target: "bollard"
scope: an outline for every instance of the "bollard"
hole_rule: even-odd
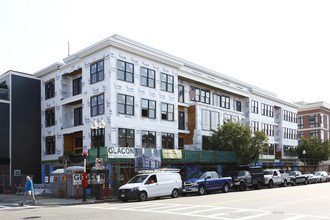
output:
[[[103,183],[103,188],[102,199],[104,200],[105,187],[105,183]]]
[[[77,199],[79,199],[79,184],[77,184]]]
[[[111,188],[111,184],[109,183],[108,197],[109,200],[110,198],[110,194]]]

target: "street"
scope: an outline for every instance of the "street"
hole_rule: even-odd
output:
[[[282,187],[278,187],[271,189],[264,188],[260,190],[250,190],[242,192],[214,193],[203,196],[192,195],[175,199],[167,198],[163,198],[156,200],[152,199],[145,202],[138,202],[134,201],[125,203],[121,202],[97,203],[91,204],[60,206],[27,206],[23,207],[13,206],[6,207],[0,205],[0,219],[132,219],[136,220],[141,219],[152,219],[163,220],[185,219],[189,220],[206,219],[235,219],[239,220],[252,219],[285,219],[289,220],[298,219],[330,219],[330,213],[327,206],[330,202],[330,183],[319,183],[317,184]]]

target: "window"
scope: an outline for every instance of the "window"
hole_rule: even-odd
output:
[[[318,139],[319,138],[318,133],[318,131],[314,130],[315,131],[310,131],[309,133],[310,137],[310,141],[313,141]]]
[[[210,149],[209,146],[211,142],[212,137],[211,136],[207,136],[203,135],[202,138],[202,149]]]
[[[156,132],[150,131],[142,131],[142,148],[156,148]]]
[[[235,101],[236,103],[236,111],[241,112],[241,101]]]
[[[178,127],[178,129],[183,130],[185,130],[185,121],[184,112],[179,111],[179,117],[178,124],[179,122]]]
[[[51,137],[46,137],[46,155],[55,154],[55,136],[49,136]]]
[[[309,115],[309,127],[312,128],[318,127],[318,114],[311,114],[313,115]]]
[[[92,64],[91,65],[90,69],[91,68],[90,72],[91,78],[91,84],[101,81],[104,79],[104,64],[103,60],[96,63]]]
[[[200,102],[208,104],[210,104],[210,92],[206,90],[201,89],[200,92],[201,90],[200,97]]]
[[[284,145],[283,148],[283,155],[286,156],[295,156],[294,150],[294,146]]]
[[[161,90],[163,91],[172,92],[173,94],[174,84],[174,77],[170,75],[162,73],[161,74]]]
[[[91,115],[92,117],[98,115],[104,114],[104,94],[99,94],[101,95],[98,95],[91,97]]]
[[[174,149],[174,134],[172,133],[162,133],[162,149]]]
[[[219,126],[220,119],[219,114],[220,113],[212,111],[211,114],[211,129],[217,130],[217,129]]]
[[[148,100],[146,99],[142,99],[141,107],[142,109],[142,117],[155,118],[156,118],[156,101]]]
[[[161,103],[161,110],[162,120],[174,121],[174,105],[165,103]]]
[[[134,140],[134,129],[132,129],[118,128],[118,147],[135,147]]]
[[[178,149],[180,150],[184,150],[184,138],[179,137],[178,140]]]
[[[55,95],[55,80],[51,80],[51,81],[45,83],[45,98],[46,100],[54,97]]]
[[[304,127],[304,121],[303,120],[304,116],[298,116],[297,119],[298,129],[303,129]]]
[[[73,80],[73,96],[77,95],[82,93],[82,86],[81,81],[82,83],[82,77],[78,78]]]
[[[224,94],[221,99],[221,107],[228,109],[230,109],[230,98],[228,96],[224,96]]]
[[[155,71],[153,70],[142,67],[141,68],[141,85],[143,86],[152,87],[150,88],[155,88]]]
[[[118,113],[121,114],[134,115],[134,97],[132,96],[120,94],[118,94]]]
[[[262,152],[266,155],[274,155],[274,144],[269,144],[268,147],[268,149],[266,149]]]
[[[178,102],[184,103],[184,86],[180,85],[178,85]]]
[[[202,130],[210,130],[211,128],[211,114],[210,110],[208,110],[202,109]]]
[[[273,117],[274,111],[274,107],[269,105],[265,104],[262,103],[262,115],[269,116],[269,117]]]
[[[292,123],[297,123],[297,114],[286,110],[283,110],[283,120],[285,121],[294,122]]]
[[[130,63],[124,61],[118,60],[117,61],[117,79],[120,80],[133,83],[134,81],[134,65]]]
[[[253,100],[251,102],[251,112],[254,113],[258,114],[258,102]]]
[[[45,115],[45,126],[47,127],[54,126],[55,124],[55,108],[51,108],[51,109],[46,110]]]
[[[213,105],[216,106],[221,107],[221,96],[216,94],[213,94]]]
[[[259,131],[259,122],[255,121],[251,121],[251,129],[254,134],[255,131]]]
[[[264,124],[263,122],[262,127],[262,129],[265,133],[266,136],[274,136],[274,126],[269,124]]]
[[[82,121],[82,117],[83,119],[82,114],[82,107],[78,107],[80,108],[75,108],[74,111],[74,126],[78,126],[83,124]]]
[[[105,134],[104,130],[106,129],[103,128],[100,128],[96,129],[92,129],[91,134],[91,144],[92,148],[104,147]]]

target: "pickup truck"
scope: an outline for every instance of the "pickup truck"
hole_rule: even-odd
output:
[[[278,169],[267,169],[269,170],[264,170],[264,177],[265,181],[264,184],[271,188],[275,185],[283,186],[286,187],[288,182],[290,182],[290,179],[289,174],[287,174],[282,171]]]
[[[304,175],[299,171],[292,171],[289,173],[290,179],[290,183],[291,181],[292,186],[294,186],[298,184],[302,183],[306,185],[307,185],[308,181],[308,177],[305,175]]]
[[[213,171],[209,171],[211,172],[206,172],[200,173],[191,178],[183,181],[183,189],[182,194],[183,196],[187,194],[188,193],[196,192],[200,195],[204,195],[208,192],[216,190],[221,190],[226,193],[230,190],[229,189],[232,185],[232,178],[230,177],[225,177],[219,178],[218,174]]]
[[[255,189],[259,189],[262,187],[260,186],[264,184],[264,177],[263,168],[260,166],[253,166],[243,165],[245,166],[240,166],[238,171],[236,171],[231,175],[233,180],[233,184],[235,189],[240,189],[238,190],[243,191],[248,187],[254,187]]]

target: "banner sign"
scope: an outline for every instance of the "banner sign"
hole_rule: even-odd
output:
[[[151,149],[145,148],[141,148],[139,149],[135,149],[135,167],[136,171],[143,170],[150,170],[159,169],[161,165],[161,159],[160,150],[158,149]]]
[[[88,184],[101,184],[105,183],[105,175],[104,173],[100,173],[98,174],[88,174]],[[80,173],[74,173],[76,174],[72,174],[73,180],[73,185],[77,185],[77,184],[81,185],[82,183],[82,174]]]
[[[180,150],[166,149],[162,149],[162,155],[164,159],[182,159],[182,151]]]
[[[108,158],[134,158],[135,153],[135,149],[134,148],[126,147],[108,147]]]

